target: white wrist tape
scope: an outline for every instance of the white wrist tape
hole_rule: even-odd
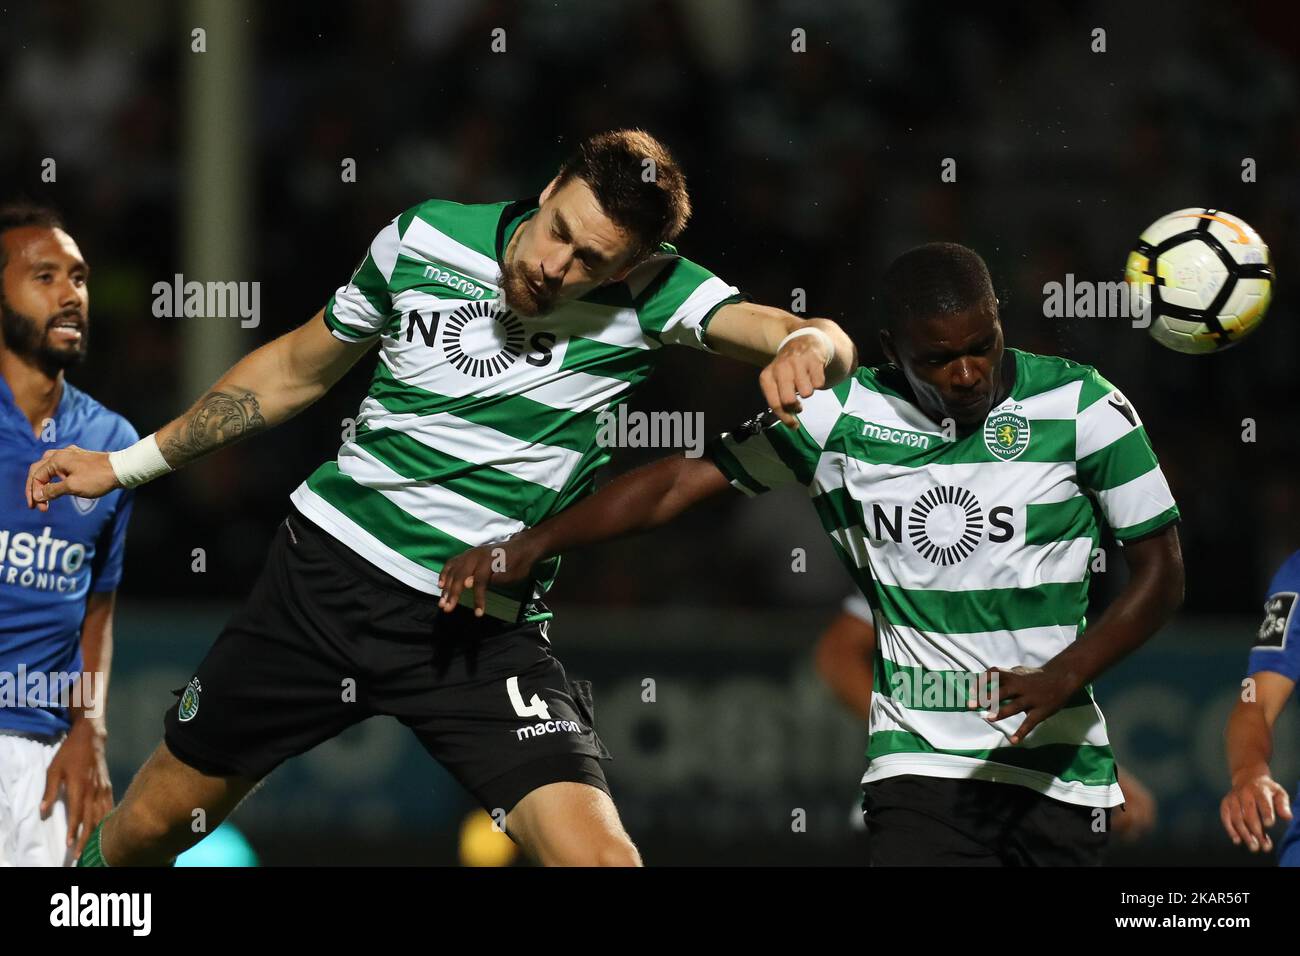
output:
[[[126,488],[136,487],[173,470],[163,457],[158,447],[155,432],[126,449],[110,453],[109,462],[121,484]]]
[[[835,357],[835,346],[829,335],[819,329],[812,327],[803,327],[787,335],[778,346],[778,353],[788,343],[799,336],[815,336],[820,342],[824,349],[826,356],[823,367],[829,366]]]

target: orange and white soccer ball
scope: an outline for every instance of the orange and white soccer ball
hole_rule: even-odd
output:
[[[1158,343],[1183,353],[1208,353],[1230,347],[1259,326],[1269,306],[1274,275],[1268,247],[1254,229],[1238,217],[1214,208],[1187,208],[1165,215],[1143,231],[1126,264],[1125,281],[1129,284],[1131,312],[1136,316],[1150,316],[1149,333]]]

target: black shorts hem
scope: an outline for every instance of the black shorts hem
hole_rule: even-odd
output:
[[[585,754],[563,753],[545,756],[521,765],[478,786],[468,788],[489,813],[499,809],[508,813],[529,793],[542,786],[559,782],[575,782],[592,786],[612,796],[599,759]]]
[[[206,776],[219,777],[238,777],[256,782],[266,776],[269,771],[262,773],[251,772],[245,767],[239,767],[227,759],[200,755],[187,744],[178,741],[170,730],[164,733],[164,743],[174,757],[191,768]]]
[[[1099,866],[1104,863],[1112,817],[1109,809],[1062,801],[1017,783],[963,778],[932,777],[915,774],[903,774],[864,783],[864,806],[869,837],[868,852],[870,866],[961,866],[1072,867]],[[1094,830],[1099,809],[1104,811],[1105,827]]]

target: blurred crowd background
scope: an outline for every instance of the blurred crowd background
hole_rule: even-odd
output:
[[[678,247],[759,301],[789,308],[795,289],[805,289],[808,313],[837,319],[856,338],[864,363],[877,363],[879,277],[893,256],[926,240],[962,241],[986,256],[1000,294],[1008,344],[1097,365],[1139,408],[1180,504],[1189,584],[1184,618],[1242,664],[1269,575],[1300,542],[1300,484],[1295,480],[1300,341],[1290,277],[1300,272],[1300,113],[1297,17],[1284,1],[1177,6],[1124,3],[991,5],[897,0],[382,0],[236,4],[235,27],[207,35],[208,53],[191,52],[191,31],[213,7],[202,2],[49,0],[0,10],[0,194],[55,203],[92,266],[91,358],[71,379],[149,433],[200,394],[186,376],[187,323],[238,320],[154,318],[151,287],[183,271],[205,224],[184,221],[186,197],[204,190],[192,148],[196,129],[207,132],[204,170],[238,164],[246,274],[201,277],[261,282],[261,325],[236,332],[241,353],[307,319],[345,281],[373,235],[398,212],[429,196],[479,203],[535,195],[581,136],[610,127],[643,126],[671,145],[687,171],[697,212]],[[768,643],[803,654],[849,586],[798,493],[769,501],[724,503],[650,537],[567,558],[551,600],[561,652],[568,615],[580,631],[603,607],[651,612],[706,645],[721,613],[797,611]],[[342,420],[355,413],[372,365],[365,360],[328,396],[296,421],[141,493],[130,533],[121,607],[127,616],[195,602],[233,603],[248,590],[292,487],[337,448]],[[1278,282],[1271,314],[1255,337],[1222,354],[1196,358],[1165,351],[1124,320],[1044,318],[1044,283],[1118,279],[1135,236],[1153,219],[1184,206],[1217,206],[1246,218],[1272,246]],[[703,412],[710,433],[750,415],[762,402],[753,370],[685,352],[669,355],[633,407]],[[194,58],[236,46],[242,78],[235,105],[248,145],[221,149],[224,116],[196,110]],[[1096,589],[1101,604],[1123,578],[1118,552]],[[609,474],[658,453],[618,452]],[[791,571],[791,548],[808,549],[808,572]],[[207,550],[207,573],[191,571],[193,548]],[[43,158],[57,160],[57,182],[41,181]],[[956,159],[956,182],[940,181],[943,159]],[[356,182],[341,181],[342,159],[356,159]],[[1254,159],[1258,181],[1242,182],[1243,159]],[[201,654],[215,631],[187,636]],[[1255,420],[1256,442],[1241,441],[1245,418]],[[806,52],[792,51],[794,29],[806,31]],[[1106,29],[1106,52],[1093,52],[1096,27]],[[495,29],[504,29],[505,52],[492,52]],[[847,802],[856,769],[843,769]]]

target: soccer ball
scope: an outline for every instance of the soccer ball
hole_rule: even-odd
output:
[[[1217,209],[1190,208],[1173,212],[1157,220],[1143,232],[1127,260],[1125,279],[1130,291],[1131,315],[1150,317],[1149,333],[1158,343],[1183,353],[1207,353],[1230,347],[1259,326],[1270,303],[1273,275],[1269,250],[1256,231],[1241,219]]]

